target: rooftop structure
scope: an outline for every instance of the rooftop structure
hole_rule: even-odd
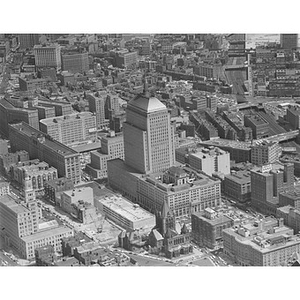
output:
[[[100,211],[101,211],[110,219],[127,230],[132,230],[141,229],[150,231],[155,225],[155,216],[147,211],[143,209],[137,204],[135,204],[120,196],[107,196],[97,200],[96,204]]]

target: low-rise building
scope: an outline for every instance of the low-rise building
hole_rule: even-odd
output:
[[[74,188],[74,184],[72,180],[64,177],[60,178],[59,178],[47,181],[44,184],[44,194],[46,199],[55,205],[60,203],[61,193],[65,191],[71,190]]]
[[[155,216],[147,211],[143,209],[137,204],[135,204],[120,196],[106,196],[103,198],[98,199],[95,203],[97,207],[107,218],[111,220],[125,229],[129,231],[140,230],[140,231],[149,232],[155,225]]]

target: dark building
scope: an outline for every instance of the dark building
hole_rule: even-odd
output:
[[[35,254],[36,266],[54,266],[56,262],[57,258],[55,253],[54,246],[49,244],[40,248],[35,249]]]
[[[279,205],[279,194],[284,191],[288,190],[289,191],[294,189],[294,168],[293,164],[289,163],[285,164],[279,163],[275,163],[267,165],[261,167],[257,167],[251,170],[251,204],[254,208],[263,213],[268,214],[276,215],[276,210]]]
[[[62,250],[63,256],[74,256],[74,252],[75,248],[81,246],[82,244],[91,242],[92,240],[82,232],[79,232],[74,235],[75,236],[67,237],[62,239]]]
[[[80,73],[87,72],[89,69],[89,63],[88,52],[81,50],[78,50],[74,51],[64,51],[61,56],[62,58],[62,68],[64,71],[68,71],[74,73]]]
[[[11,103],[4,99],[0,99],[0,132],[4,137],[8,138],[8,131],[9,131],[8,127],[9,123],[23,121],[33,127],[33,128],[38,129],[39,127],[38,111],[34,109],[27,109],[14,107]]]
[[[244,125],[251,128],[253,133],[253,138],[255,139],[259,139],[264,138],[269,136],[269,128],[270,126],[268,122],[258,115],[244,115]]]
[[[211,208],[206,208],[203,212],[199,212],[192,214],[192,240],[202,247],[207,247],[212,249],[216,247],[221,245],[222,239],[222,233],[223,229],[229,228],[233,225],[233,221],[225,215],[220,215]]]
[[[56,205],[57,204],[57,200],[60,196],[61,193],[68,190],[72,190],[74,187],[73,181],[71,179],[65,178],[57,178],[59,179],[52,180],[45,182],[44,186],[45,194],[45,198],[49,201]]]
[[[1,155],[0,156],[0,172],[5,175],[9,175],[10,167],[18,162],[27,161],[29,160],[29,155],[27,151],[23,150],[13,153],[9,153]]]
[[[298,34],[280,34],[280,44],[281,48],[286,49],[297,49],[298,43]]]
[[[18,36],[18,40],[20,45],[20,49],[28,49],[32,48],[36,45],[39,44],[40,34],[19,34]]]

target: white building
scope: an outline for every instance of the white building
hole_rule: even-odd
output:
[[[120,196],[106,196],[106,197],[96,200],[96,205],[101,212],[108,218],[114,222],[127,230],[133,231],[136,230],[141,230],[144,232],[150,232],[151,230],[156,224],[154,215],[141,208],[138,204],[135,204]]]

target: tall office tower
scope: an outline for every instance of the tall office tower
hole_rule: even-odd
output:
[[[298,34],[280,34],[280,42],[281,48],[286,49],[296,49],[298,44]]]
[[[265,165],[261,167],[257,167],[251,170],[251,205],[260,211],[267,214],[272,214],[276,215],[276,211],[279,201],[279,194],[286,190],[294,190],[294,165],[291,163],[284,164],[280,163],[272,163],[274,164]]]
[[[97,128],[100,129],[104,128],[109,122],[108,123],[105,119],[105,104],[107,95],[104,91],[104,93],[100,93],[98,92],[95,94],[88,94],[86,97],[89,103],[89,110],[94,113],[96,114],[96,118]]]
[[[48,45],[42,44],[44,45],[35,45],[34,48],[35,64],[37,68],[44,67],[53,67],[57,69],[57,70],[61,69],[61,48],[58,44],[54,44]]]
[[[83,52],[75,51],[66,51],[62,53],[62,67],[64,71],[68,71],[74,73],[80,72],[79,73],[85,72],[89,70],[89,64],[88,53],[87,51]]]
[[[265,164],[274,163],[279,160],[279,158],[282,152],[281,148],[277,142],[269,142],[265,140],[261,140],[263,141],[255,141],[251,147],[251,162],[256,165],[260,166]]]
[[[125,163],[142,173],[149,173],[163,171],[174,165],[175,161],[174,129],[171,125],[170,120],[170,116],[165,105],[158,100],[157,98],[144,95],[138,95],[137,97],[129,102],[126,110],[127,116],[126,122],[123,124],[124,132],[124,145]]]
[[[64,177],[72,179],[73,183],[76,184],[81,182],[81,176],[80,153],[51,138],[42,132],[23,122],[16,124],[9,124],[9,135],[11,146],[13,151],[20,150],[26,150],[29,154],[31,159],[37,158],[41,161],[44,161],[57,169],[59,177]]]
[[[20,45],[20,49],[24,49],[33,48],[34,46],[39,44],[40,34],[22,34],[18,35],[18,40]]]

